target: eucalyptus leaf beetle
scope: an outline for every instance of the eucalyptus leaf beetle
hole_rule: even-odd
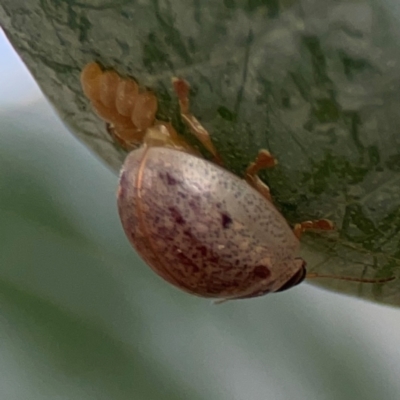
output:
[[[103,70],[98,63],[90,63],[82,70],[81,83],[84,91],[98,115],[107,123],[108,131],[118,143],[130,151],[121,169],[118,192],[118,209],[123,228],[131,244],[147,264],[159,275],[173,285],[191,294],[223,300],[249,298],[286,290],[298,284],[306,277],[326,277],[366,282],[385,282],[391,279],[362,279],[327,275],[307,274],[305,261],[298,256],[300,235],[307,229],[333,230],[333,223],[325,219],[303,222],[291,228],[272,202],[269,189],[257,175],[261,169],[274,167],[277,162],[267,149],[260,150],[256,159],[246,170],[244,180],[221,167],[222,161],[212,142],[209,134],[189,110],[189,84],[183,79],[173,78],[173,87],[178,99],[182,119],[192,133],[213,156],[214,162],[206,160],[178,134],[170,123],[156,119],[157,98],[150,90],[140,88],[136,81],[129,78],[123,78],[114,71]]]

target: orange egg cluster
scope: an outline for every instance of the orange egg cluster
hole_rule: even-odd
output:
[[[84,93],[87,96],[96,112],[102,119],[106,121],[112,134],[118,142],[126,147],[134,147],[141,143],[146,130],[155,123],[155,117],[157,110],[158,104],[156,96],[151,92],[147,90],[141,90],[138,85],[134,80],[120,77],[115,71],[102,70],[99,64],[93,62],[86,65],[81,74],[81,82]]]

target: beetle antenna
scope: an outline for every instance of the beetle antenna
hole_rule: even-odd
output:
[[[307,279],[320,278],[328,278],[342,280],[357,282],[366,283],[385,283],[393,280],[397,278],[393,276],[386,278],[376,278],[374,279],[350,277],[346,276],[341,276],[326,274],[311,273],[307,273],[306,277]]]

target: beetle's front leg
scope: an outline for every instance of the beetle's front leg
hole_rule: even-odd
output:
[[[302,234],[302,233],[308,230],[325,230],[323,231],[335,230],[334,225],[332,221],[325,219],[318,219],[320,220],[306,221],[296,224],[294,227],[293,232],[299,240]]]
[[[203,145],[213,156],[216,163],[221,165],[222,163],[221,159],[214,145],[211,140],[209,132],[203,127],[194,115],[190,113],[189,100],[189,94],[190,86],[188,82],[182,79],[178,78],[173,78],[172,80],[173,86],[178,98],[179,102],[181,117],[192,133]]]
[[[259,152],[255,161],[249,165],[250,166],[246,169],[245,178],[248,184],[250,185],[266,198],[268,201],[272,202],[270,191],[268,186],[259,178],[258,173],[260,170],[274,167],[277,163],[277,161],[271,154],[268,150],[262,148]]]

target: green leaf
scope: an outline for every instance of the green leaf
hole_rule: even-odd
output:
[[[117,171],[126,155],[109,138],[101,121],[94,115],[80,88],[79,74],[84,65],[93,60],[133,77],[156,92],[160,103],[159,118],[171,121],[181,133],[187,135],[180,121],[176,101],[171,89],[170,78],[177,75],[186,78],[193,87],[193,112],[209,130],[228,168],[240,175],[260,148],[268,148],[279,160],[279,166],[261,176],[269,184],[277,205],[290,223],[317,218],[333,219],[338,229],[332,234],[306,234],[302,251],[310,271],[362,278],[377,278],[397,276],[399,268],[400,216],[399,142],[397,129],[400,125],[399,40],[400,26],[396,12],[384,2],[361,0],[338,2],[333,0],[304,2],[294,1],[205,1],[188,3],[182,0],[171,3],[158,1],[111,1],[94,0],[78,1],[0,0],[0,21],[9,38],[65,122],[72,128],[76,135]],[[400,280],[380,285],[320,279],[318,284],[346,293],[389,304],[399,305]]]

